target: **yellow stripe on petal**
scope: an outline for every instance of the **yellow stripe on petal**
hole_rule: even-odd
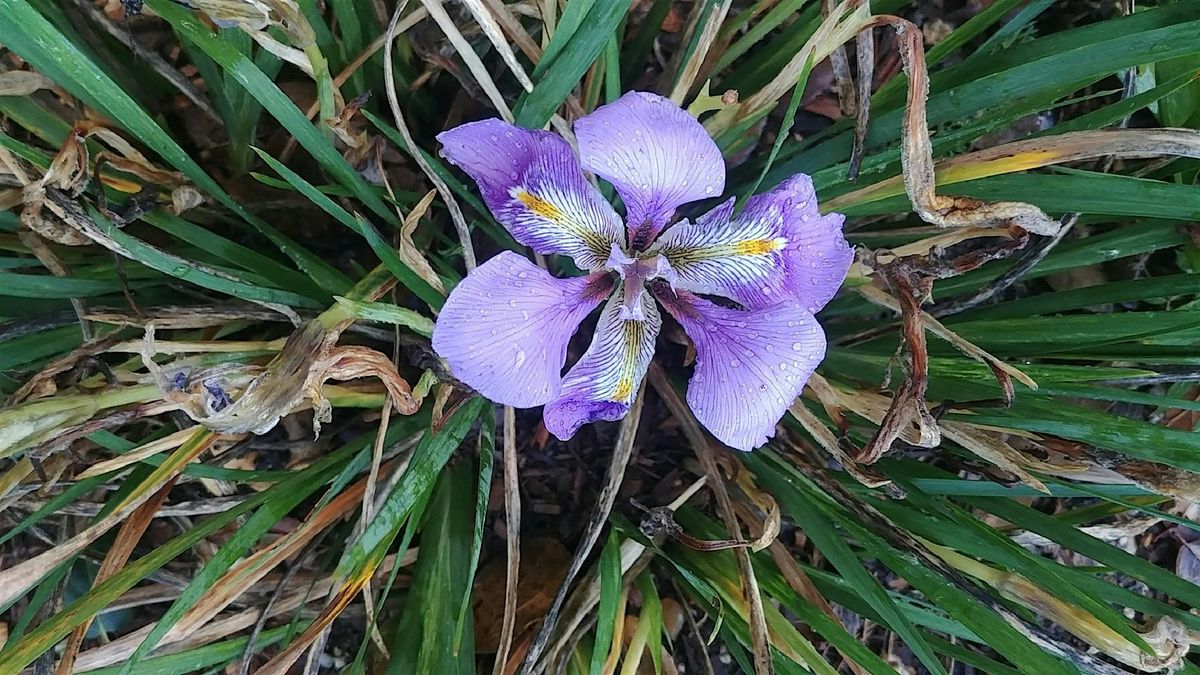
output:
[[[515,190],[515,198],[527,207],[535,214],[541,217],[556,223],[561,224],[563,220],[563,213],[557,206],[539,196],[524,190]]]
[[[786,246],[787,242],[786,238],[780,237],[771,239],[756,239],[739,242],[734,245],[736,254],[741,255],[763,255],[780,250]]]
[[[639,359],[639,348],[644,336],[644,327],[642,321],[624,320],[622,328],[622,339],[624,346],[621,352],[621,362],[619,368],[619,377],[610,400],[617,402],[628,402],[632,399],[634,383],[638,376],[640,364]]]

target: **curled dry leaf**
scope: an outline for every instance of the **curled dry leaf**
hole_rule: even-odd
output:
[[[70,132],[42,178],[25,186],[23,192],[24,207],[20,215],[20,221],[24,226],[51,241],[68,246],[79,246],[89,243],[89,239],[74,228],[42,216],[48,187],[59,189],[75,196],[85,188],[88,178],[88,151],[86,147],[87,130],[78,126]]]
[[[940,429],[928,408],[925,398],[928,381],[928,356],[924,326],[920,318],[920,306],[929,298],[932,288],[932,278],[910,276],[897,266],[889,265],[879,269],[880,275],[898,301],[902,317],[902,347],[908,356],[908,365],[904,380],[894,393],[892,402],[882,420],[876,433],[855,458],[859,463],[870,464],[882,457],[910,424],[916,423],[919,434],[915,444],[922,447],[936,447],[941,441]]]
[[[1057,438],[1052,437],[1042,439],[1040,444],[1051,452],[1044,472],[1073,480],[1104,484],[1135,484],[1153,492],[1195,502],[1200,501],[1200,474],[1173,466],[1142,460]]]
[[[51,89],[54,85],[49,79],[39,73],[28,71],[9,71],[0,73],[0,96],[27,96],[41,89]]]
[[[939,421],[939,429],[942,435],[975,455],[1012,474],[1020,481],[1040,491],[1046,492],[1044,484],[1029,473],[1033,471],[1062,475],[1063,467],[1057,464],[1041,460],[1016,448],[987,431],[965,422]],[[834,404],[871,422],[881,424],[887,412],[894,403],[881,394],[868,391],[845,392],[831,386],[826,395],[834,398]],[[798,403],[792,407],[792,414],[825,448],[836,447],[836,439],[828,429]],[[887,479],[875,476],[862,466],[856,466],[852,474],[867,487],[878,487],[889,483]],[[905,426],[900,431],[899,438],[915,445],[920,438],[912,426]]]
[[[925,255],[896,258],[884,263],[879,262],[892,256],[875,252],[866,263],[874,269],[876,280],[887,287],[891,297],[881,289],[863,288],[858,289],[867,299],[899,311],[902,317],[901,348],[908,357],[905,377],[876,433],[855,459],[865,464],[876,462],[909,425],[915,422],[919,432],[916,444],[922,447],[935,447],[940,441],[940,431],[936,421],[930,413],[925,398],[928,381],[928,356],[925,333],[927,326],[970,356],[985,363],[1000,382],[1006,402],[1011,402],[1014,392],[1011,379],[1015,377],[1035,389],[1037,385],[1022,373],[960,338],[921,310],[921,306],[930,300],[934,280],[952,277],[978,268],[987,262],[1006,257],[1024,246],[1030,240],[1026,231],[1010,223],[1005,227],[1007,236],[997,237],[998,243],[991,246],[974,247],[962,254],[934,247]]]
[[[316,44],[315,33],[297,4],[291,0],[188,0],[191,6],[202,11],[217,25],[223,28],[239,28],[270,53],[298,67],[311,77],[315,71],[304,50]],[[266,32],[271,28],[279,29],[293,45],[285,45]]]
[[[319,435],[321,424],[330,420],[331,406],[321,393],[321,385],[329,379],[346,380],[369,376],[378,377],[385,386],[392,404],[401,414],[410,415],[419,408],[411,393],[411,387],[396,371],[389,358],[377,351],[359,346],[337,347],[335,343],[348,322],[328,326],[321,317],[304,324],[289,337],[281,351],[265,368],[242,386],[237,380],[251,374],[245,368],[221,378],[207,377],[201,381],[202,392],[194,386],[188,392],[172,386],[153,361],[154,349],[153,327],[148,327],[144,343],[143,360],[163,388],[168,400],[176,400],[191,418],[207,428],[222,434],[251,433],[261,435],[271,430],[279,421],[308,399],[314,408],[313,429],[315,435]]]
[[[251,31],[255,31],[264,29],[271,24],[270,9],[267,4],[258,0],[189,0],[188,4],[206,14],[219,28],[231,28],[236,27]]]
[[[325,121],[327,125],[337,138],[349,148],[362,150],[369,142],[368,134],[361,129],[355,129],[352,123],[357,112],[369,101],[371,92],[367,90],[346,104],[336,118]]]
[[[1034,233],[1050,236],[1058,231],[1060,224],[1033,205],[1021,202],[986,202],[978,199],[937,194],[933,159],[925,108],[929,85],[921,32],[916,26],[907,20],[891,16],[876,16],[872,25],[892,25],[897,32],[897,44],[905,74],[910,78],[900,149],[904,183],[915,212],[925,221],[943,227],[1000,227],[1015,225]]]
[[[186,211],[201,205],[204,201],[204,196],[200,191],[189,185],[183,185],[172,190],[171,195],[171,205],[170,209],[173,214],[178,215]]]
[[[803,402],[798,399],[789,407],[789,412],[814,439],[832,456],[839,462],[844,469],[860,483],[872,489],[890,484],[891,480],[873,473],[868,468],[861,466],[843,450],[837,436],[804,406]],[[838,395],[822,378],[823,389],[812,388],[826,408],[834,407],[839,410],[843,409],[836,402]],[[813,379],[820,376],[814,373]]]
[[[1017,368],[1008,364],[959,336],[925,311],[920,310],[919,315],[925,329],[946,340],[964,354],[988,366],[1004,390],[1005,401],[1010,403],[1013,397],[1012,378],[1017,380],[1034,390],[1038,388],[1035,381]],[[859,294],[873,303],[895,311],[900,311],[900,306],[892,297],[873,285],[866,285],[855,288]]]
[[[141,184],[118,177],[102,174],[101,170],[106,167],[134,176],[154,187],[171,190],[172,207],[176,213],[199,204],[204,199],[196,189],[186,184],[181,174],[156,167],[129,143],[113,131],[94,121],[82,121],[71,130],[44,175],[39,179],[25,185],[22,191],[23,208],[19,219],[27,228],[52,241],[66,246],[79,246],[91,243],[94,239],[69,219],[64,217],[51,205],[58,219],[43,214],[51,191],[56,190],[73,199],[87,188],[92,173],[89,169],[90,158],[87,142],[91,137],[102,141],[114,150],[101,152],[96,156],[94,173],[106,185],[124,193],[139,193],[144,189]],[[130,219],[117,217],[115,221],[122,225]]]
[[[412,237],[420,220],[427,212],[437,194],[437,190],[430,190],[410,212],[404,219],[400,232],[400,245],[397,252],[402,261],[425,281],[440,293],[445,294],[445,287],[441,279],[437,274],[428,260],[414,242]]]

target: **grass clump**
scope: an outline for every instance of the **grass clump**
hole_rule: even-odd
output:
[[[1188,652],[1200,633],[1196,521],[1200,465],[1196,218],[1200,211],[1200,5],[1191,0],[1132,7],[997,0],[989,4],[745,2],[238,0],[8,1],[0,3],[0,639],[0,672],[533,672],[1106,673],[1196,670]],[[800,172],[812,175],[824,210],[842,212],[857,259],[841,291],[820,314],[830,349],[768,446],[736,454],[709,437],[682,400],[689,358],[682,333],[666,327],[643,391],[623,422],[589,425],[566,443],[549,436],[539,413],[495,406],[453,379],[429,342],[446,296],[476,264],[520,246],[485,207],[474,184],[438,157],[438,132],[486,116],[568,133],[574,120],[631,90],[658,92],[701,118],[730,168],[724,197],[749,198]],[[577,272],[563,255],[538,259],[553,272]]]

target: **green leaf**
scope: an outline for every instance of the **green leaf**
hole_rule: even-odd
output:
[[[389,674],[436,673],[467,675],[474,673],[473,626],[468,608],[472,574],[473,511],[465,506],[476,501],[476,472],[470,462],[461,461],[453,464],[440,474],[424,518],[420,550],[411,586],[390,647]],[[458,619],[468,617],[461,627],[463,632],[460,640]]]
[[[1072,526],[1024,505],[1010,500],[984,497],[971,499],[971,505],[985,510],[1023,529],[1040,534],[1072,550],[1133,578],[1141,580],[1151,587],[1193,607],[1200,607],[1200,587],[1165,569],[1080,531]]]
[[[266,288],[243,281],[229,273],[216,273],[213,269],[203,267],[185,258],[157,249],[134,237],[117,227],[95,208],[88,207],[88,212],[99,229],[128,252],[130,257],[146,266],[187,282],[247,300],[313,308],[322,306],[310,298],[286,291]]]
[[[495,419],[494,408],[484,410],[480,417],[479,452],[479,465],[475,493],[475,507],[473,528],[468,567],[468,579],[473,578],[477,570],[484,534],[487,527],[487,509],[491,494],[495,445],[494,431],[495,427]],[[460,601],[460,610],[457,618],[453,651],[457,654],[463,647],[463,642],[469,620],[471,584],[467,582]]]
[[[1038,294],[961,313],[956,318],[978,317],[987,319],[1016,318],[1041,314],[1048,314],[1115,303],[1134,302],[1152,302],[1157,299],[1168,299],[1200,293],[1200,274],[1178,274],[1167,276],[1125,280],[1091,286],[1061,290],[1050,293]]]
[[[989,646],[1001,654],[1019,669],[1032,675],[1045,675],[1051,673],[1074,673],[1067,665],[1043,651],[976,598],[907,555],[892,548],[878,535],[859,522],[858,518],[825,499],[804,500],[796,495],[815,489],[809,480],[793,468],[773,458],[769,466],[774,470],[758,470],[758,453],[743,457],[755,470],[755,474],[776,498],[789,516],[799,522],[804,522],[808,515],[807,507],[815,504],[829,517],[833,518],[863,548],[908,581],[929,600],[979,636],[985,636]]]
[[[403,285],[434,308],[440,307],[444,300],[439,293],[401,261],[398,255],[376,230],[372,224],[359,217],[353,216],[294,172],[263,151],[256,148],[253,150],[277,173],[291,184],[302,194],[351,230],[356,232],[364,238],[381,261]]]
[[[561,25],[547,48],[547,55],[552,57],[553,67],[542,68],[543,72],[534,74],[534,89],[521,97],[512,110],[517,124],[529,128],[539,128],[545,125],[578,84],[596,59],[624,17],[628,7],[620,2],[594,2],[590,0],[572,0],[563,16],[564,20],[579,11],[571,9],[573,5],[590,4],[588,12],[578,23],[587,30],[563,31]]]
[[[865,569],[842,537],[811,500],[801,490],[791,492],[797,506],[807,515],[797,523],[813,541],[816,547],[883,619],[888,626],[904,639],[905,643],[931,672],[938,673],[946,672],[929,645],[911,623],[898,610],[893,601],[874,576]]]
[[[434,327],[434,321],[415,311],[387,303],[376,302],[356,301],[338,296],[334,298],[338,304],[344,307],[354,316],[360,319],[405,327],[420,335],[431,337]]]
[[[308,471],[302,471],[262,492],[268,497],[265,503],[251,516],[242,522],[233,534],[191,580],[176,600],[163,614],[126,662],[124,671],[125,675],[154,649],[158,642],[185,613],[267,532],[276,525],[298,505],[324,485],[324,481],[314,481]],[[349,457],[365,448],[374,438],[363,437],[357,443],[346,446],[328,456],[322,466],[327,469],[339,468]],[[400,424],[388,430],[393,442],[398,442],[405,432],[411,433],[412,429]],[[329,457],[337,457],[337,462],[329,462]]]
[[[1019,396],[1010,409],[979,409],[967,416],[954,415],[953,418],[978,424],[999,426],[1051,435],[1088,443],[1133,457],[1195,471],[1200,471],[1200,434],[1182,431],[1067,404],[1050,398],[1033,394]]]
[[[32,298],[76,298],[91,297],[121,292],[120,280],[114,279],[103,280],[72,277],[58,277],[47,275],[34,275],[5,272],[0,272],[0,293],[6,296]],[[140,288],[149,285],[145,282],[130,284],[131,288]]]
[[[615,531],[610,531],[608,538],[601,552],[598,564],[601,584],[594,644],[590,661],[590,675],[600,675],[604,664],[612,647],[615,623],[618,619],[617,613],[622,585],[622,579],[620,553],[620,540]]]
[[[383,219],[395,223],[395,217],[381,198],[350,165],[323,134],[315,127],[286,95],[248,58],[201,24],[188,10],[168,0],[148,0],[148,4],[179,33],[182,38],[192,43],[215,61],[270,113],[334,178],[353,191],[356,197]]]
[[[289,256],[298,267],[316,278],[324,276],[326,270],[332,270],[319,258],[311,254],[239,205],[134,101],[120,87],[29,5],[26,0],[14,0],[0,4],[0,42],[20,56],[53,81],[118,123],[142,143],[150,147],[223,205],[235,212]],[[165,1],[151,0],[156,9],[163,5],[197,25],[185,11]],[[266,80],[267,85],[278,91],[270,81]],[[223,44],[209,33],[211,39]]]
[[[371,522],[367,524],[362,534],[344,553],[337,567],[337,575],[348,577],[365,565],[377,551],[386,549],[394,539],[415,504],[429,491],[440,472],[487,404],[484,399],[476,397],[461,405],[438,431],[428,430],[415,449],[412,462],[401,480],[389,495]]]

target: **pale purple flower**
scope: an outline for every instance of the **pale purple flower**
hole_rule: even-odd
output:
[[[494,119],[465,124],[438,135],[443,156],[472,176],[490,209],[517,241],[540,253],[569,255],[587,276],[559,280],[514,252],[503,252],[471,272],[451,293],[437,321],[432,344],[457,378],[496,402],[523,408],[545,405],[545,425],[559,439],[568,439],[585,423],[619,419],[627,413],[649,365],[662,321],[658,304],[676,319],[692,340],[698,357],[686,398],[699,421],[723,442],[746,451],[764,444],[825,353],[825,335],[813,315],[831,299],[846,276],[853,254],[841,231],[842,215],[820,215],[810,178],[796,174],[770,192],[753,197],[735,217],[732,198],[691,223],[684,220],[665,230],[678,206],[722,194],[726,173],[720,150],[696,120],[664,97],[633,91],[575,123],[582,164],[566,141],[551,132],[525,129]],[[594,339],[580,360],[563,376],[568,343],[584,318],[604,302]],[[626,207],[625,222],[584,176],[584,169],[612,183]],[[733,302],[716,303],[702,296],[717,296]]]

